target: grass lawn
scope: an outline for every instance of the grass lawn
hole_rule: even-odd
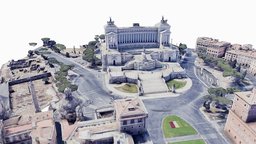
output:
[[[174,115],[170,116],[168,116],[164,118],[162,126],[163,131],[165,139],[166,138],[168,138],[181,136],[192,135],[197,134],[197,131],[185,121],[182,119]],[[171,128],[169,122],[171,121],[176,121],[179,126],[178,128]]]
[[[196,140],[184,141],[171,143],[168,144],[205,144],[205,142],[203,140],[199,139],[200,140]]]
[[[137,85],[133,84],[124,84],[124,85],[119,87],[115,87],[117,90],[128,93],[137,93],[138,91]]]
[[[167,82],[167,86],[170,88],[173,88],[171,87],[175,84],[176,89],[182,88],[186,85],[186,81],[182,80],[172,79],[174,80],[171,80]]]

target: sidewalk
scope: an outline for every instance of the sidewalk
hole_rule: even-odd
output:
[[[202,137],[198,134],[196,135],[194,135],[182,136],[170,138],[166,138],[166,140],[165,138],[166,142],[172,143],[177,142],[187,141],[194,140],[202,139]]]

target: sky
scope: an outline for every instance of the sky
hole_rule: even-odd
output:
[[[174,44],[183,43],[187,44],[187,46],[194,49],[197,37],[206,36],[233,43],[246,44],[251,44],[256,46],[256,23],[255,19],[256,9],[254,0],[96,0],[21,0],[0,0],[0,65],[12,59],[16,60],[26,56],[28,49],[34,49],[27,44],[30,42],[37,42],[39,46],[42,45],[41,38],[48,37],[54,40],[58,43],[62,43],[68,47],[79,46],[87,43],[94,38],[94,35],[104,33],[104,26],[111,16],[116,25],[121,27],[128,26],[132,26],[132,23],[137,22],[144,26],[152,26],[159,22],[163,15],[171,26],[171,37]]]

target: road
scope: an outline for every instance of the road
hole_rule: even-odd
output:
[[[223,135],[221,130],[217,131],[215,128],[216,126],[206,120],[199,110],[203,102],[203,100],[201,97],[207,94],[207,90],[205,86],[199,81],[194,73],[194,62],[196,57],[194,55],[190,57],[186,57],[182,63],[181,62],[181,66],[186,69],[187,74],[192,80],[193,84],[190,90],[184,94],[178,97],[170,98],[163,98],[151,100],[143,100],[144,103],[148,111],[149,115],[147,122],[147,126],[149,134],[151,138],[155,144],[162,144],[168,142],[163,137],[161,125],[163,118],[168,115],[176,115],[182,118],[191,124],[198,132],[205,141],[210,144],[224,144],[228,143]]]
[[[198,132],[205,141],[210,144],[223,144],[227,143],[225,139],[220,132],[215,129],[215,125],[212,124],[207,121],[200,112],[199,109],[203,102],[201,97],[207,94],[207,90],[195,75],[194,70],[194,66],[195,56],[191,56],[184,59],[184,60],[181,64],[182,67],[186,69],[187,74],[191,79],[193,83],[192,88],[186,93],[178,97],[169,97],[157,99],[148,99],[143,101],[148,111],[149,115],[146,125],[147,125],[148,132],[154,144],[161,144],[166,143],[165,139],[164,139],[161,127],[161,123],[164,117],[171,114],[179,116],[191,124]],[[108,93],[104,86],[102,76],[100,72],[88,70],[84,68],[80,65],[76,63],[71,60],[52,52],[53,53],[48,56],[53,57],[62,62],[66,64],[73,64],[74,66],[73,71],[81,75],[76,82],[78,85],[78,92],[84,97],[93,101],[93,105],[96,107],[107,105],[111,102],[112,95]]]
[[[103,78],[102,73],[95,70],[92,72],[84,68],[79,64],[78,64],[70,59],[67,58],[61,55],[60,55],[53,52],[52,53],[47,55],[49,57],[53,57],[57,59],[59,61],[65,64],[74,65],[74,67],[72,70],[76,73],[80,75],[80,76],[76,81],[77,86],[78,84],[78,91],[77,89],[78,95],[79,95],[83,97],[84,99],[92,101],[92,106],[93,104],[94,108],[104,106],[109,104],[114,96],[107,92],[107,91],[103,85]]]

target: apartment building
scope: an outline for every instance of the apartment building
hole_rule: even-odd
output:
[[[222,57],[224,56],[226,51],[231,45],[230,43],[224,41],[220,41],[217,39],[215,39],[207,37],[200,37],[198,38],[197,39],[196,46],[196,50],[198,54],[204,54],[214,57]]]
[[[247,68],[248,72],[254,75],[256,75],[256,51],[252,50],[232,50],[234,49],[227,51],[225,55],[224,59],[228,61],[232,61],[236,60],[238,65],[239,64],[240,64],[246,68]]]
[[[256,89],[251,90],[253,91],[239,92],[235,93],[236,95],[233,101],[233,104],[228,116],[226,124],[224,129],[227,134],[233,142],[233,143],[238,144],[255,144],[256,142]]]

